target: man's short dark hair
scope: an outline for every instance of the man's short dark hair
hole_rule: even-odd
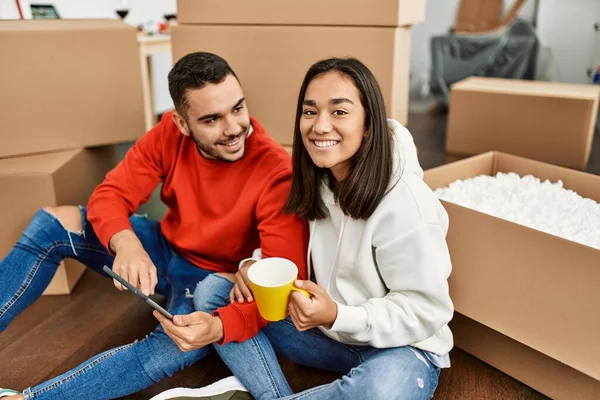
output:
[[[188,106],[186,95],[187,91],[201,88],[208,84],[217,84],[223,82],[228,75],[232,75],[237,78],[236,74],[224,59],[214,54],[205,52],[195,52],[187,55],[180,59],[174,66],[168,75],[169,91],[174,104],[177,111],[185,117]]]

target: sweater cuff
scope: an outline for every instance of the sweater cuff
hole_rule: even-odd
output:
[[[221,341],[215,343],[219,345],[223,345],[233,341],[238,341],[243,335],[245,320],[243,313],[235,307],[229,305],[217,309],[212,314],[212,315],[221,319],[223,326],[223,337]]]
[[[358,334],[366,331],[368,327],[368,316],[367,311],[364,307],[358,306],[348,306],[336,302],[338,307],[337,317],[329,331],[336,332],[341,332],[351,334]]]
[[[102,223],[100,229],[96,233],[100,241],[110,253],[114,255],[114,253],[110,247],[110,240],[112,236],[121,231],[127,229],[132,230],[131,224],[128,218],[115,218]]]

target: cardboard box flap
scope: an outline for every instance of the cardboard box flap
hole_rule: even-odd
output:
[[[471,77],[451,85],[451,91],[477,91],[489,93],[497,93],[512,94],[547,97],[592,100],[597,99],[600,95],[600,85],[572,84],[555,82],[535,81],[531,81],[512,79],[497,78],[477,77]]]
[[[10,20],[0,21],[0,31],[24,31],[57,30],[94,30],[111,29],[109,30],[119,29],[135,31],[135,28],[119,20],[105,19],[92,19],[80,20],[74,19],[46,20],[41,19],[39,20]]]
[[[488,152],[483,154],[449,164],[427,170],[425,176],[427,185],[433,190],[447,186],[451,183],[459,179],[464,180],[479,175],[490,175],[494,169],[495,156],[494,152]]]
[[[425,17],[425,0],[377,0],[375,4],[372,0],[304,0],[299,2],[276,0],[177,0],[178,20],[180,24],[226,24],[293,25],[388,26],[405,26],[423,22]]]
[[[59,169],[82,150],[76,149],[59,152],[42,154],[19,157],[0,159],[0,175],[44,175],[51,174]]]

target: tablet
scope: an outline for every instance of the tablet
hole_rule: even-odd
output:
[[[120,276],[113,271],[109,267],[105,266],[103,268],[104,272],[127,288],[128,290],[136,295],[142,299],[148,304],[159,312],[168,319],[173,320],[173,315],[163,308],[142,292],[136,288]]]

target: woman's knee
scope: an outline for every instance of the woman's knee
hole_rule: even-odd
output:
[[[229,294],[233,286],[233,282],[226,278],[215,273],[208,276],[198,284],[194,292],[194,306],[196,311],[201,311],[211,313],[220,307],[227,305],[229,301]]]
[[[364,363],[353,369],[345,378],[340,381],[341,389],[347,392],[353,392],[358,397],[368,392],[370,399],[430,399],[433,395],[437,386],[437,380],[439,373],[439,369],[426,360],[418,350],[412,350],[407,347],[379,350],[377,355],[368,358]]]

